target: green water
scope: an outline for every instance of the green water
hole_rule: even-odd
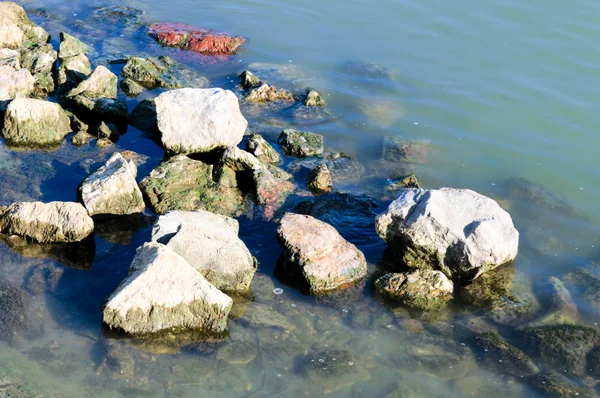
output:
[[[315,88],[325,96],[332,119],[313,125],[284,118],[266,124],[263,115],[246,115],[272,141],[284,124],[324,134],[327,148],[356,156],[369,170],[376,170],[382,137],[392,135],[431,141],[428,163],[411,167],[426,188],[449,187],[469,188],[503,201],[521,234],[520,253],[514,263],[514,286],[526,285],[549,276],[562,276],[577,267],[598,259],[600,219],[596,209],[600,192],[598,95],[600,84],[600,3],[592,1],[443,1],[439,0],[363,2],[239,1],[220,2],[139,0],[125,4],[145,10],[149,20],[183,22],[246,36],[250,40],[242,53],[225,66],[207,66],[173,50],[164,49],[137,34],[94,24],[87,19],[89,8],[124,2],[36,0],[23,2],[29,9],[45,7],[52,17],[38,21],[56,40],[63,29],[95,46],[94,64],[113,54],[167,54],[207,75],[213,84],[233,89],[235,75],[252,63],[284,64],[289,75],[269,81],[291,89]],[[118,340],[101,333],[101,303],[126,273],[136,247],[149,239],[149,221],[136,226],[108,227],[95,237],[95,257],[89,271],[66,267],[42,248],[29,248],[20,254],[0,243],[0,276],[11,283],[28,287],[30,330],[8,342],[0,341],[0,397],[6,391],[24,396],[165,396],[173,397],[244,396],[254,397],[289,396],[389,397],[532,396],[540,395],[522,380],[487,371],[478,362],[471,323],[491,316],[484,311],[473,314],[457,307],[429,320],[393,304],[380,302],[369,293],[372,280],[334,299],[306,297],[274,276],[280,250],[274,238],[275,225],[241,218],[241,237],[261,263],[252,286],[254,301],[238,305],[236,318],[230,321],[230,338],[224,342],[135,342]],[[160,162],[163,151],[133,128],[114,147],[104,149],[64,147],[53,153],[16,152],[0,147],[1,205],[18,200],[75,200],[76,185],[114,150],[131,149],[150,157],[138,173],[141,178]],[[342,221],[337,227],[367,255],[371,276],[390,265],[382,258],[385,247],[368,222],[352,220],[346,230]],[[347,66],[348,61],[372,62],[390,70],[387,78],[372,78]],[[31,287],[33,278],[41,268],[61,275],[53,289],[39,291]],[[580,301],[580,323],[594,327],[599,313]],[[342,187],[346,192],[376,194],[366,182]],[[331,365],[331,374],[311,374],[310,360]],[[505,337],[514,334],[517,327],[495,325]],[[372,213],[381,212],[389,202],[381,201]],[[284,289],[282,296],[271,293],[276,286]],[[77,21],[83,19],[90,30],[81,29]]]

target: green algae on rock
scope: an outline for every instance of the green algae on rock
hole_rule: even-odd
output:
[[[383,141],[382,158],[387,161],[392,162],[425,163],[426,163],[431,144],[427,141],[412,140],[399,137],[385,137]]]
[[[553,398],[577,397],[590,398],[597,396],[593,392],[574,383],[564,376],[556,372],[544,372],[532,378],[532,385],[547,396]]]
[[[259,134],[252,134],[246,142],[246,151],[252,153],[255,157],[264,162],[267,163],[279,164],[281,161],[281,157],[277,151]]]
[[[332,188],[332,179],[331,174],[326,164],[321,164],[311,171],[309,175],[307,183],[307,187],[315,194],[320,194],[329,193]]]
[[[27,298],[27,294],[23,289],[0,282],[0,340],[11,340],[15,334],[20,333],[25,331],[27,327],[28,302]]]
[[[278,140],[278,142],[281,146],[283,150],[287,155],[299,157],[306,157],[319,155],[323,153],[323,135],[307,132],[302,132],[291,129],[286,129],[281,134]]]
[[[528,377],[538,373],[539,369],[531,359],[524,353],[504,340],[501,336],[493,332],[484,334],[477,336],[477,345],[483,349],[482,357],[482,361],[485,367],[496,372],[515,377]]]

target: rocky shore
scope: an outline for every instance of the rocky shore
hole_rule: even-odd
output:
[[[427,163],[430,145],[425,141],[394,137],[382,138],[380,167],[375,174],[351,156],[330,150],[325,135],[279,126],[277,140],[263,134],[247,116],[267,110],[285,110],[303,120],[320,120],[329,116],[325,98],[309,86],[296,93],[269,83],[271,75],[260,68],[239,71],[235,89],[212,87],[209,80],[165,55],[131,54],[119,59],[90,60],[93,49],[84,38],[61,31],[57,47],[44,29],[30,21],[24,9],[14,2],[0,2],[0,128],[9,151],[55,151],[67,144],[87,153],[111,149],[131,127],[141,131],[163,150],[150,169],[141,174],[142,154],[112,150],[102,163],[89,166],[69,201],[15,200],[0,208],[0,237],[13,251],[34,257],[55,259],[64,264],[93,261],[96,235],[122,243],[115,226],[130,223],[151,225],[151,234],[127,261],[131,266],[99,310],[106,332],[140,345],[193,346],[231,339],[230,352],[220,350],[215,358],[225,363],[246,364],[256,359],[258,348],[229,334],[228,323],[240,317],[251,329],[271,331],[269,335],[289,339],[289,323],[252,293],[252,286],[260,285],[265,297],[278,296],[281,290],[263,281],[257,258],[240,236],[239,217],[245,217],[255,226],[270,225],[274,233],[268,238],[281,246],[276,272],[293,290],[313,296],[325,306],[352,305],[351,325],[372,326],[393,317],[407,330],[426,329],[441,335],[444,343],[431,343],[425,335],[411,351],[399,353],[394,346],[381,360],[396,367],[435,375],[458,383],[476,365],[500,376],[516,378],[547,396],[592,396],[600,370],[600,332],[583,321],[573,297],[587,304],[586,310],[596,314],[600,275],[597,264],[577,268],[564,276],[533,283],[516,280],[513,261],[518,255],[520,236],[503,204],[469,189],[446,188],[424,189],[414,174],[387,173],[388,168]],[[221,62],[243,50],[248,39],[177,23],[144,23],[138,11],[109,8],[96,10],[95,18],[122,18],[123,26],[140,27],[161,46],[194,52]],[[326,393],[370,378],[368,370],[355,365],[351,355],[342,349],[326,348],[311,342],[307,350],[288,349],[301,356],[297,367],[311,381],[327,385]],[[63,271],[47,266],[36,266],[24,288],[0,279],[0,340],[9,340],[28,329],[27,297],[32,292],[55,289]],[[372,197],[341,192],[340,185],[363,180],[365,175],[385,182],[385,188]],[[372,235],[385,250],[386,267],[375,266],[361,244]],[[102,366],[127,374],[136,367],[119,359],[118,350],[109,349]],[[376,308],[367,308],[356,295],[362,288],[380,300]],[[450,311],[467,314],[453,331],[443,319]],[[382,70],[373,66],[352,65],[381,79]],[[468,343],[458,344],[451,338],[459,337]]]

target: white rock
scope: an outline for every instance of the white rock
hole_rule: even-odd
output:
[[[4,65],[5,66],[0,65],[0,101],[6,101],[18,98],[28,97],[34,90],[35,79],[27,69],[21,69],[17,70],[10,66]]]
[[[0,50],[0,66],[8,66],[18,71],[21,67],[20,65],[21,55],[19,51],[13,50],[6,48]]]
[[[213,227],[221,229],[227,229],[237,236],[239,232],[239,222],[233,218],[201,210],[195,211],[170,211],[165,214],[160,216],[153,226],[151,240],[165,244],[170,240],[183,224],[188,224],[200,226]]]
[[[90,235],[94,229],[94,222],[82,205],[74,202],[52,202],[48,203],[36,202],[20,202],[11,205],[0,217],[0,232],[27,237],[42,243],[65,242],[78,242]]]
[[[84,80],[74,88],[68,92],[67,97],[74,97],[80,95],[86,98],[92,99],[103,98],[117,98],[117,87],[118,77],[105,67],[100,65]]]
[[[178,331],[195,330],[211,333],[220,333],[225,331],[227,326],[227,318],[232,306],[232,300],[212,285],[180,256],[162,244],[153,242],[145,244],[137,250],[136,255],[130,267],[129,275],[109,297],[103,311],[104,322],[112,328],[121,329],[130,334],[138,335],[149,334],[165,331]]]
[[[105,164],[85,179],[79,187],[79,194],[82,201],[91,216],[98,215],[125,215],[139,213],[144,211],[145,206],[142,194],[137,184],[136,180],[137,168],[133,162],[127,162],[120,153],[115,153]]]
[[[158,126],[163,146],[168,150],[174,153],[192,153],[207,152],[220,147],[236,146],[240,143],[247,126],[247,122],[240,112],[238,99],[233,92],[217,88],[205,89],[198,89],[187,88],[164,92],[155,99]]]
[[[376,218],[376,231],[400,256],[410,266],[419,268],[432,267],[442,271],[453,280],[471,280],[483,273],[515,258],[518,251],[519,232],[514,227],[511,216],[493,200],[470,190],[443,188],[437,190],[403,189],[399,196],[389,207],[387,211]]]

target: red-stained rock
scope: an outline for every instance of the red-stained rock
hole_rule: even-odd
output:
[[[159,23],[150,26],[149,35],[162,45],[196,52],[204,54],[217,55],[230,55],[235,54],[241,45],[245,43],[245,39],[238,36],[232,36],[225,34],[212,32],[204,28],[178,23]]]

